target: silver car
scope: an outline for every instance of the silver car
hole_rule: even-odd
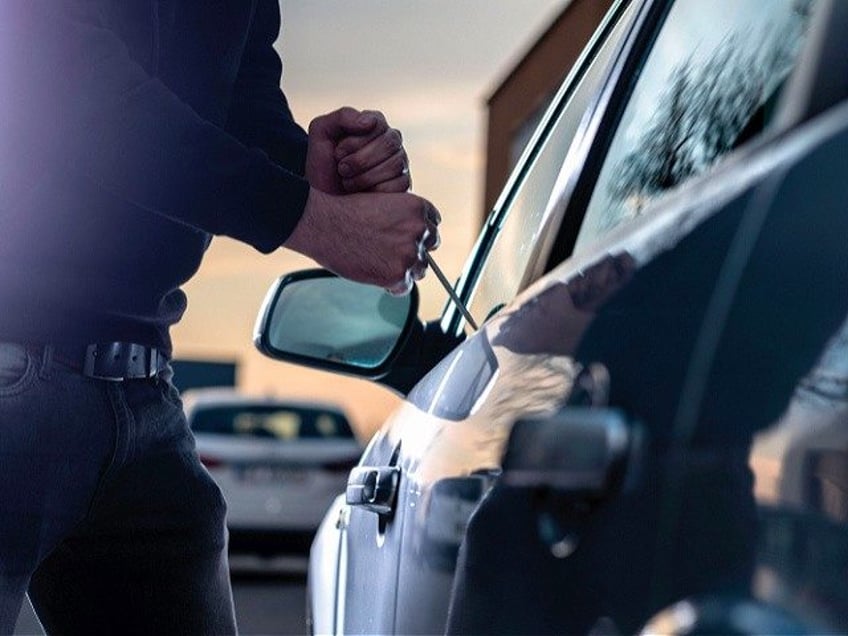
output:
[[[198,455],[220,488],[227,502],[231,552],[269,555],[277,553],[302,553],[306,551],[323,516],[340,489],[344,489],[349,471],[363,451],[344,413],[336,406],[243,395],[235,391],[201,390],[188,392],[183,397],[188,420],[196,439]]]

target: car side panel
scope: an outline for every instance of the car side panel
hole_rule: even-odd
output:
[[[486,485],[475,491],[470,483],[482,476],[495,474],[512,424],[517,418],[550,414],[564,403],[579,367],[573,357],[584,330],[593,324],[594,314],[568,304],[582,290],[580,279],[595,276],[609,289],[593,289],[601,297],[630,298],[619,309],[664,318],[630,329],[623,313],[606,341],[611,349],[644,343],[646,331],[652,329],[667,351],[666,361],[680,369],[653,367],[648,349],[628,357],[633,367],[613,376],[614,396],[637,396],[625,404],[638,416],[650,416],[653,436],[668,439],[692,348],[716,282],[740,223],[751,206],[762,205],[763,185],[769,174],[778,174],[796,162],[804,162],[832,137],[846,138],[847,110],[814,127],[758,150],[748,160],[746,176],[726,170],[712,175],[708,187],[697,183],[631,227],[612,233],[599,254],[567,262],[540,281],[449,356],[418,385],[394,419],[394,430],[403,440],[403,548],[397,591],[397,633],[443,632],[448,604],[480,603],[471,623],[447,624],[450,631],[482,633],[508,625],[520,630],[547,631],[577,624],[545,618],[571,616],[567,599],[545,593],[570,588],[575,607],[581,597],[577,592],[584,582],[593,581],[612,598],[625,598],[608,587],[617,575],[601,568],[587,567],[563,577],[540,578],[536,595],[514,595],[518,579],[508,574],[519,571],[534,549],[541,550],[537,561],[559,573],[559,564],[536,540],[537,527],[527,501],[502,508],[491,518],[473,504],[488,501]],[[727,543],[720,555],[714,549],[730,526],[718,523],[694,544],[701,552],[727,564],[731,577],[744,576],[752,556],[750,532],[739,532],[740,542]],[[751,483],[743,453],[738,470],[727,473],[715,494],[738,493],[741,498],[724,500],[739,527],[752,523]],[[611,533],[597,548],[610,550],[610,563],[623,563],[627,554],[639,572],[651,569],[650,551],[621,552],[634,542],[621,543],[617,552]],[[625,630],[635,629],[649,604],[619,604],[619,619]],[[707,439],[731,435],[732,444],[745,444],[752,432],[720,426],[704,430]],[[650,388],[626,382],[630,377],[665,378],[671,383]],[[716,589],[723,570],[718,569],[691,589]],[[648,541],[655,523],[637,514],[635,526]],[[587,605],[579,630],[598,618],[601,605]],[[630,277],[644,270],[642,292],[627,293]],[[623,505],[639,510],[641,501],[657,501],[649,489]],[[458,554],[462,564],[463,581],[454,580]],[[508,599],[538,600],[521,609]],[[831,161],[839,154],[831,149],[821,161]],[[625,527],[626,514],[622,518],[608,528]],[[553,581],[571,581],[572,587],[554,586]],[[694,524],[709,507],[688,519]],[[488,347],[492,357],[473,352]],[[473,531],[463,544],[469,521]],[[707,572],[703,562],[695,568]]]

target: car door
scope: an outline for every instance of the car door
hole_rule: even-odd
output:
[[[551,549],[538,541],[538,528],[521,524],[538,518],[525,507],[505,510],[503,516],[490,518],[476,507],[498,480],[502,455],[514,420],[553,412],[564,403],[582,369],[573,357],[597,310],[642,270],[659,273],[639,275],[669,290],[668,307],[688,310],[692,326],[702,319],[707,296],[686,296],[711,290],[741,216],[767,175],[788,158],[780,153],[772,115],[803,48],[814,3],[706,3],[681,1],[676,3],[654,2],[642,6],[638,24],[594,111],[581,127],[582,138],[570,147],[545,206],[550,213],[536,242],[552,245],[548,260],[529,258],[512,278],[497,268],[497,241],[480,270],[472,297],[472,313],[495,316],[417,385],[393,420],[392,433],[404,443],[399,462],[404,479],[398,510],[405,514],[395,627],[397,631],[442,631],[440,607],[453,603],[448,627],[460,631],[563,631],[563,598],[542,585],[521,584],[513,575],[532,563],[544,573]],[[550,268],[564,252],[572,258],[519,296],[502,312],[497,290],[520,291],[534,267]],[[579,591],[586,581],[615,590],[597,574],[616,575],[599,567],[596,573],[577,570],[589,579],[569,579],[575,605],[585,600],[586,615],[599,619],[598,606]],[[669,357],[685,369],[694,334],[681,329],[679,355]],[[634,621],[644,607],[620,611],[624,619]],[[520,244],[503,242],[505,253],[520,253]],[[655,378],[684,377],[663,368]],[[542,580],[552,585],[567,583],[553,574]],[[691,263],[693,250],[706,252],[700,263]],[[651,412],[659,422],[672,422],[668,414]],[[458,559],[463,563],[462,580],[454,578]],[[469,517],[479,525],[465,535]],[[677,394],[674,387],[659,387],[669,396]],[[651,392],[641,389],[642,400],[650,400]],[[680,257],[687,267],[668,263]]]
[[[371,442],[363,455],[360,466],[378,471],[397,471],[397,497],[390,512],[379,513],[357,506],[342,506],[338,513],[342,520],[337,526],[344,547],[338,551],[340,566],[336,610],[338,631],[354,633],[435,633],[444,628],[452,573],[437,567],[424,570],[425,580],[415,582],[417,592],[406,591],[401,556],[407,538],[404,531],[407,518],[414,513],[418,494],[405,478],[409,463],[424,450],[423,441],[415,436],[409,437],[410,428],[408,414],[402,412],[394,415]],[[636,3],[617,1],[584,54],[564,82],[520,162],[504,193],[491,214],[468,260],[457,291],[466,300],[478,289],[481,270],[488,265],[490,269],[482,284],[497,278],[495,270],[510,277],[510,282],[497,289],[479,293],[501,306],[518,292],[522,279],[513,275],[524,270],[540,246],[535,236],[547,217],[546,205],[564,157],[578,130],[584,113],[596,91],[632,19]],[[442,332],[460,334],[466,327],[462,318],[451,305],[440,320]],[[444,529],[448,534],[449,552],[456,549],[454,530]],[[325,544],[335,542],[319,534],[319,539]],[[520,253],[514,252],[516,243],[524,246]]]

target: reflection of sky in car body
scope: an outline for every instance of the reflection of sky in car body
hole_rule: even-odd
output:
[[[516,417],[553,413],[568,394],[577,367],[569,357],[561,356],[516,354],[503,347],[493,347],[492,351],[496,365],[478,366],[479,360],[467,358],[467,366],[461,356],[453,359],[457,362],[446,376],[436,370],[422,382],[435,381],[441,388],[429,404],[407,402],[392,416],[390,434],[395,441],[403,439],[405,457],[414,458],[415,464],[402,466],[411,483],[426,484],[447,476],[468,474],[479,469],[499,466],[504,445]],[[462,402],[468,410],[461,414],[453,403],[448,410],[439,409],[439,399],[446,405],[453,396],[445,392],[447,386],[463,391]],[[473,392],[469,394],[462,381],[472,381]],[[479,332],[472,338],[486,340],[485,333]]]
[[[570,357],[594,311],[629,279],[635,265],[628,255],[603,258],[584,271],[566,275],[565,280],[555,280],[495,318],[439,364],[414,388],[397,417],[408,457],[425,457],[425,464],[403,467],[409,477],[421,483],[429,483],[444,476],[460,474],[499,465],[503,448],[515,418],[552,413],[570,393],[573,378],[579,368]]]
[[[786,501],[803,504],[805,497],[805,471],[809,470],[808,456],[820,449],[848,448],[848,429],[845,425],[848,420],[848,319],[828,345],[818,365],[800,382],[795,395],[787,410],[775,425],[756,437],[750,465],[755,473],[757,497],[765,501]]]
[[[844,407],[848,399],[848,321],[847,321],[830,343],[818,365],[799,386],[799,398],[810,402],[819,403],[824,407],[839,408]]]

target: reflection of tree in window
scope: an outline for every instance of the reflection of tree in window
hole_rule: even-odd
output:
[[[650,126],[639,139],[637,149],[624,157],[614,172],[617,176],[610,182],[608,188],[613,198],[625,200],[634,209],[635,215],[639,214],[647,199],[656,192],[668,189],[687,178],[694,171],[693,144],[696,122],[695,87],[693,83],[691,65],[688,61],[672,72],[669,89],[660,99],[659,106]],[[616,220],[611,214],[600,223],[602,227],[611,226]]]
[[[724,39],[709,58],[698,65],[689,59],[672,69],[665,91],[659,97],[657,109],[632,150],[619,161],[607,186],[611,196],[631,209],[623,214],[610,209],[599,225],[605,230],[626,218],[638,216],[651,198],[706,170],[719,158],[761,130],[765,124],[778,92],[794,62],[809,9],[809,3],[797,3],[793,6],[792,18],[781,26],[765,25],[761,36],[734,34]],[[753,51],[745,43],[752,41],[762,42]]]
[[[798,56],[814,2],[810,0],[776,0],[761,5],[751,2],[702,3],[698,0],[677,1],[639,77],[612,142],[578,238],[578,247],[598,237],[616,225],[640,215],[650,200],[705,171],[722,156],[763,130],[769,121],[780,92]],[[732,31],[707,18],[723,9],[746,17],[735,22]]]

